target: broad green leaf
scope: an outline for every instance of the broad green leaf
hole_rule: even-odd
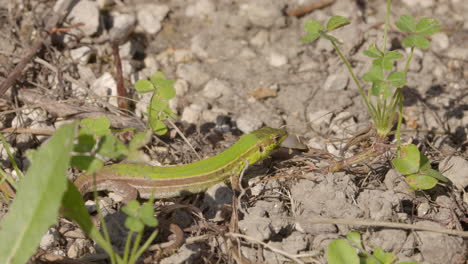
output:
[[[142,79],[144,80],[138,80],[135,84],[135,90],[139,93],[144,93],[153,92],[155,89],[153,85],[150,81],[146,80]]]
[[[385,94],[387,97],[389,93],[389,88],[386,82],[377,80],[373,82],[371,89],[371,94],[374,96],[378,96],[382,94]]]
[[[399,59],[403,57],[404,56],[400,53],[395,51],[392,51],[385,53],[383,56],[373,61],[373,65],[378,65],[384,69],[387,70],[391,70],[393,67],[393,60]]]
[[[48,141],[38,149],[25,177],[19,182],[16,197],[9,208],[9,212],[5,215],[0,223],[0,235],[1,239],[0,248],[0,263],[22,264],[27,262],[30,257],[34,254],[42,237],[49,227],[56,223],[62,198],[67,188],[67,183],[66,172],[69,165],[70,157],[70,153],[73,147],[73,142],[77,127],[76,123],[61,126]]]
[[[411,144],[406,146],[402,146],[400,152],[400,158],[394,158],[392,161],[393,166],[401,173],[405,175],[413,174],[418,172],[420,167],[420,153],[418,149],[414,144]]]
[[[125,155],[127,151],[127,148],[118,138],[111,134],[109,134],[102,137],[99,143],[99,146],[96,152],[97,153],[105,157],[111,158],[113,159],[117,158],[121,158]]]
[[[174,98],[176,94],[175,89],[173,86],[175,82],[176,81],[170,80],[159,80],[158,83],[157,88],[158,86],[157,93],[157,94],[161,96],[163,99],[167,99],[168,100]]]
[[[366,72],[363,76],[363,80],[367,82],[369,82],[382,81],[384,77],[383,71],[381,67],[377,65],[372,65],[368,72]]]
[[[420,153],[420,170],[426,169],[430,169],[432,168],[429,160],[423,153]]]
[[[96,141],[93,135],[89,134],[83,134],[79,136],[78,137],[78,142],[74,147],[74,151],[77,152],[83,153],[86,152],[91,152],[96,143]]]
[[[436,185],[438,181],[437,179],[430,176],[421,175],[419,174],[413,174],[406,177],[406,182],[413,188],[419,190],[427,190],[432,188]]]
[[[347,25],[351,23],[349,21],[347,18],[340,16],[334,16],[330,18],[327,24],[327,31],[331,31],[333,30]]]
[[[438,171],[433,169],[421,169],[420,172],[421,175],[428,176],[432,177],[443,182],[448,183],[449,181],[449,179],[442,175],[443,174]]]
[[[141,132],[136,134],[135,134],[129,143],[129,149],[134,150],[136,150],[144,146],[149,142],[150,138],[151,135],[146,132]]]
[[[160,120],[156,119],[152,119],[148,122],[150,122],[150,125],[154,132],[158,135],[164,135],[167,133],[168,129],[166,125]]]
[[[139,219],[134,217],[127,217],[125,221],[125,227],[126,227],[131,231],[135,232],[139,232],[143,231],[144,227],[144,226],[143,222]]]
[[[398,28],[404,32],[409,33],[415,32],[416,24],[413,17],[411,15],[407,14],[404,15],[402,15],[398,21],[395,24]]]
[[[384,55],[382,51],[380,51],[380,50],[375,44],[371,44],[367,50],[363,51],[363,54],[369,57],[374,58],[379,58],[383,56]]]
[[[99,117],[97,118],[88,118],[81,120],[80,125],[80,135],[85,134],[90,134],[98,136],[98,137],[106,135],[111,133],[110,128],[110,122],[108,118],[106,117]]]
[[[151,83],[155,86],[157,86],[159,81],[162,80],[166,80],[166,77],[163,72],[157,72],[153,74],[150,78]]]
[[[304,27],[305,31],[308,33],[318,33],[319,30],[323,30],[323,28],[322,24],[315,20],[309,20],[305,22]]]
[[[141,206],[140,211],[140,218],[145,225],[151,227],[155,227],[158,225],[158,221],[155,217],[154,214],[154,210],[153,203],[146,202]]]
[[[305,43],[309,43],[314,41],[320,37],[320,34],[318,33],[310,33],[306,34],[306,35],[302,37],[301,42]]]
[[[126,205],[122,207],[122,211],[129,216],[133,217],[137,217],[139,216],[139,212],[140,204],[139,202],[135,200],[132,200],[128,202],[127,205]]]
[[[354,246],[360,249],[363,249],[361,238],[361,237],[360,233],[356,232],[351,232],[347,234],[346,237],[348,239],[352,246]]]
[[[357,254],[355,249],[345,240],[339,239],[340,240],[335,240],[329,243],[327,250],[327,260],[329,264],[359,264],[359,258]]]
[[[415,31],[418,33],[422,35],[428,36],[437,33],[441,28],[441,27],[438,20],[431,18],[423,18],[416,24]]]
[[[420,264],[418,262],[414,262],[410,261],[411,262],[404,261],[406,262],[399,262],[396,264]]]
[[[383,264],[391,264],[397,259],[396,255],[392,253],[388,253],[384,251],[380,248],[375,248],[373,252],[373,256],[377,259]]]
[[[387,78],[387,81],[395,87],[399,88],[405,85],[406,83],[406,78],[405,73],[401,72],[393,72],[389,74]]]
[[[416,47],[422,49],[428,49],[430,45],[430,41],[423,37],[424,36],[416,35],[411,35],[406,37],[405,37],[402,42],[402,45],[406,47]]]

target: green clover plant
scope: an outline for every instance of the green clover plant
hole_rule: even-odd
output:
[[[162,72],[157,72],[150,77],[150,80],[138,80],[135,84],[135,88],[138,93],[153,93],[148,108],[148,123],[152,130],[158,135],[162,135],[166,134],[168,130],[163,121],[169,118],[174,119],[176,118],[176,114],[169,108],[169,100],[175,97],[174,80],[167,80],[165,76]]]
[[[394,120],[398,119],[396,130],[396,134],[398,150],[398,156],[393,163],[398,170],[407,176],[407,182],[415,189],[428,189],[433,187],[438,180],[446,179],[439,172],[435,173],[430,167],[420,167],[418,161],[411,159],[407,161],[419,170],[401,171],[404,166],[400,165],[403,158],[400,149],[400,131],[402,120],[403,96],[401,89],[406,83],[406,77],[415,48],[426,49],[431,45],[428,37],[439,31],[441,27],[436,19],[428,18],[423,18],[417,21],[410,15],[402,15],[395,25],[402,31],[408,34],[402,41],[402,46],[411,48],[406,60],[404,71],[394,70],[396,62],[404,57],[399,51],[387,51],[386,47],[388,30],[390,21],[391,0],[387,0],[387,11],[384,32],[383,44],[381,48],[375,44],[371,44],[362,54],[372,59],[372,64],[367,72],[362,77],[363,81],[369,83],[369,87],[366,92],[353,70],[349,62],[342,53],[339,46],[341,42],[329,33],[350,23],[346,18],[339,16],[334,16],[329,19],[325,28],[320,22],[313,20],[307,20],[304,26],[306,34],[301,41],[305,43],[310,43],[321,37],[329,40],[340,58],[344,63],[357,87],[374,125],[377,136],[377,143],[384,143],[394,126]],[[368,152],[361,156],[365,155],[372,157]],[[363,160],[356,157],[354,160]]]
[[[356,232],[351,232],[346,235],[346,239],[340,239],[334,240],[329,243],[327,250],[326,257],[329,264],[393,264],[397,260],[397,256],[395,254],[387,252],[380,248],[376,248],[372,250],[372,253],[367,252],[364,247],[361,239],[361,235]],[[417,264],[417,262],[398,262],[398,264]]]

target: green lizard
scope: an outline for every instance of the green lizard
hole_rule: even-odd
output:
[[[159,167],[137,164],[116,164],[102,167],[95,172],[94,176],[90,174],[82,174],[74,182],[80,192],[84,194],[93,191],[96,184],[96,190],[111,190],[122,195],[125,201],[134,199],[138,196],[148,199],[154,194],[154,198],[169,198],[202,192],[211,186],[221,182],[227,182],[233,177],[237,177],[248,164],[253,164],[271,155],[288,134],[285,130],[264,127],[241,137],[238,141],[225,151],[213,157],[181,166],[165,167]]]

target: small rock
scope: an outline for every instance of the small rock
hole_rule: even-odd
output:
[[[202,17],[206,16],[211,15],[216,11],[216,7],[214,3],[212,1],[208,0],[197,0],[199,1],[195,1],[195,3],[190,5],[187,7],[185,12],[186,16],[193,17],[195,16]]]
[[[250,44],[254,46],[261,47],[262,47],[268,43],[269,36],[269,32],[265,30],[260,30],[260,31],[256,33],[254,37],[250,39]]]
[[[77,68],[79,73],[80,79],[81,80],[82,80],[88,84],[90,85],[90,84],[96,80],[96,77],[92,69],[86,66],[80,65],[78,65]]]
[[[208,46],[208,44],[211,40],[204,34],[199,34],[194,36],[191,40],[191,44],[190,48],[193,53],[198,57],[202,59],[205,59],[209,57],[209,54],[207,50]]]
[[[154,73],[158,71],[159,69],[159,65],[156,58],[153,56],[147,56],[144,60],[145,69],[146,69],[150,70],[148,71]]]
[[[433,34],[431,38],[432,42],[430,47],[432,48],[430,49],[436,52],[440,52],[446,50],[449,46],[450,45],[448,36],[444,33],[438,32],[440,33]]]
[[[129,37],[134,30],[136,25],[136,17],[133,15],[116,13],[112,14],[113,22],[112,27],[109,32],[109,37],[110,41],[121,45],[126,42],[127,42]]]
[[[257,58],[257,55],[254,50],[251,49],[247,47],[246,47],[242,49],[239,55],[240,58],[248,60],[252,59]]]
[[[349,77],[347,72],[343,70],[340,70],[336,73],[334,73],[328,76],[324,84],[323,85],[323,89],[328,91],[329,90],[334,90],[339,91],[344,90],[347,86],[349,81]]]
[[[269,63],[271,66],[276,67],[280,67],[288,63],[288,58],[284,55],[274,52],[270,54]]]
[[[184,243],[178,250],[177,248],[177,252],[167,257],[163,258],[160,262],[160,264],[164,264],[185,263],[194,263],[196,259],[198,259],[202,252],[202,248],[197,244],[190,244]]]
[[[312,126],[317,127],[324,126],[328,126],[331,122],[333,115],[334,114],[329,111],[325,110],[320,110],[308,114],[308,119]]]
[[[144,29],[144,31],[150,34],[155,34],[160,31],[162,27],[161,23],[169,12],[169,7],[165,5],[147,4],[149,5],[143,5],[138,7],[137,17],[139,25]]]
[[[398,251],[402,249],[402,245],[406,244],[405,242],[407,239],[406,231],[402,230],[392,229],[383,229],[385,230],[380,230],[373,233],[369,238],[369,242],[368,246],[371,248],[381,248],[387,252],[393,252]]]
[[[210,76],[200,69],[200,65],[198,64],[180,64],[177,66],[177,70],[176,72],[177,76],[187,81],[196,89],[198,88],[209,80]]]
[[[417,8],[419,9],[431,7],[434,5],[434,0],[406,0],[404,1],[403,1],[406,5],[412,8]]]
[[[60,238],[60,234],[58,234],[57,230],[53,228],[49,228],[46,233],[41,239],[41,241],[39,247],[44,250],[48,250],[56,245],[53,244],[59,243],[58,242]]]
[[[209,219],[215,219],[215,221],[220,221],[224,220],[221,214],[223,206],[228,205],[232,203],[232,198],[234,193],[232,189],[228,187],[225,183],[219,183],[209,188],[205,193],[204,199],[201,208],[204,212],[205,216]]]
[[[201,115],[203,110],[201,106],[196,104],[192,104],[188,107],[184,108],[183,112],[182,113],[181,120],[191,124],[197,124],[200,119]]]
[[[136,70],[132,62],[128,60],[122,60],[122,72],[124,76],[129,76],[134,73],[135,73]]]
[[[433,232],[423,231],[416,231],[418,238],[419,246],[417,247],[420,251],[422,255],[425,260],[430,260],[430,263],[462,263],[465,261],[459,262],[459,260],[463,260],[467,252],[467,248],[463,241],[462,237],[457,237]],[[444,228],[444,227],[434,222],[429,221],[425,220],[416,223],[416,225],[423,226],[439,228]]]
[[[182,97],[183,96],[187,93],[189,89],[189,85],[188,82],[182,79],[177,79],[174,85],[174,88],[176,92],[176,96]]]
[[[82,65],[84,65],[88,63],[91,56],[92,55],[91,48],[87,46],[83,46],[76,49],[74,49],[70,51],[70,55],[73,60],[78,61]]]
[[[67,257],[74,259],[75,259],[80,256],[85,247],[85,240],[83,239],[76,239],[70,246],[67,251]]]
[[[267,28],[273,26],[278,18],[282,17],[282,12],[283,6],[280,1],[270,0],[257,0],[255,1],[249,1],[248,4],[242,4],[240,7],[241,13],[244,13],[252,24],[256,26]]]
[[[417,208],[417,215],[418,217],[422,217],[429,213],[430,208],[431,210],[431,205],[430,207],[429,203],[425,202],[423,203],[421,203]]]
[[[119,54],[122,60],[123,59],[132,59],[136,52],[136,49],[135,45],[133,41],[128,41],[121,45],[119,47]]]
[[[310,60],[308,61],[301,62],[301,63],[298,70],[299,73],[310,71],[314,71],[320,68],[319,63],[314,60]]]
[[[447,52],[447,56],[459,59],[460,60],[468,60],[468,49],[460,47],[451,47]]]
[[[468,184],[468,161],[461,157],[455,156],[453,157],[449,157],[443,160],[439,165],[439,171],[452,182],[456,186],[462,191]]]
[[[194,58],[194,56],[191,50],[185,49],[179,49],[175,50],[173,55],[175,63],[186,63],[192,61]]]
[[[262,127],[263,123],[263,122],[254,115],[250,114],[244,114],[237,119],[236,123],[239,130],[246,134],[258,129]]]
[[[116,82],[110,73],[106,72],[100,77],[94,81],[91,87],[92,91],[93,91],[99,96],[106,98],[111,105],[117,106],[117,98],[114,96],[117,96],[117,91]]]
[[[205,110],[202,113],[202,117],[203,121],[217,123],[216,121],[218,120],[220,116],[224,116],[228,115],[228,111],[225,110],[220,108],[214,107],[213,108]],[[223,128],[225,128],[225,124],[221,124],[220,126],[223,132],[224,131]],[[227,129],[227,131],[230,131],[231,130],[229,126]]]
[[[83,32],[87,36],[91,36],[97,33],[100,25],[100,17],[99,8],[96,2],[87,0],[81,0],[76,3],[73,7],[68,16],[72,24],[76,24],[81,23],[85,25],[79,27],[79,30]]]
[[[205,86],[202,92],[203,96],[204,96],[211,99],[216,99],[224,95],[231,93],[231,89],[227,83],[218,79],[211,79]]]

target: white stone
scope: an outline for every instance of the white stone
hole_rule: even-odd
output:
[[[432,50],[436,52],[440,52],[446,50],[449,46],[449,40],[448,36],[444,33],[443,33],[440,32],[435,34],[431,37],[432,41],[430,46]]]
[[[187,81],[196,89],[207,82],[209,80],[210,76],[200,69],[200,65],[198,64],[178,64],[176,72],[177,76]]]
[[[182,113],[181,120],[191,124],[197,124],[200,119],[203,109],[203,107],[199,105],[195,104],[191,104],[190,106],[185,108]]]
[[[188,5],[185,12],[186,16],[193,17],[197,16],[198,17],[202,17],[207,16],[211,14],[216,11],[216,8],[213,2],[209,0],[196,0],[194,4]]]
[[[174,61],[177,63],[184,63],[192,61],[194,58],[194,56],[191,50],[185,49],[178,49],[174,51]]]
[[[236,120],[237,128],[246,134],[258,129],[262,127],[263,123],[263,122],[254,115],[250,114],[245,114],[241,116]]]
[[[347,72],[343,70],[340,70],[337,72],[329,75],[323,85],[323,89],[328,91],[329,90],[333,90],[337,91],[344,90],[347,86],[349,81],[349,77]]]
[[[143,5],[138,8],[137,17],[139,25],[143,28],[144,31],[150,34],[155,34],[160,31],[162,27],[161,22],[165,18],[169,11],[169,7],[165,5],[147,4],[149,5]]]
[[[147,56],[144,60],[145,68],[150,70],[152,72],[157,72],[159,69],[159,65],[155,57],[153,56]]]
[[[241,13],[245,14],[249,20],[253,25],[268,28],[274,25],[278,18],[282,18],[282,6],[280,1],[272,0],[258,0],[254,1],[248,1],[247,4],[242,4],[240,7]]]
[[[183,96],[188,92],[189,88],[189,83],[186,81],[182,79],[177,79],[174,85],[174,88],[176,92],[176,96],[182,97]]]
[[[70,51],[70,55],[71,57],[74,61],[78,61],[81,65],[84,65],[88,63],[90,58],[92,54],[92,51],[90,47],[86,46],[82,46],[82,47],[77,48]]]
[[[254,50],[251,49],[247,47],[246,47],[242,49],[239,55],[239,57],[247,60],[256,58],[257,56],[257,55]]]
[[[100,24],[100,17],[98,4],[94,1],[82,0],[77,2],[70,12],[68,16],[72,24],[76,24],[81,23],[85,25],[78,27],[86,36],[90,36],[94,35],[98,31]]]
[[[434,0],[405,0],[404,3],[408,6],[410,7],[419,9],[431,7],[434,5]]]
[[[52,247],[54,246],[54,242],[57,241],[58,244],[58,236],[57,232],[54,228],[50,228],[52,229],[47,230],[46,235],[45,233],[41,239],[39,247],[44,250],[48,250]]]
[[[261,47],[267,44],[268,42],[269,36],[269,32],[265,30],[261,30],[255,34],[255,36],[250,39],[250,44],[254,46]]]
[[[454,185],[458,187],[461,190],[468,186],[468,161],[458,156],[452,156],[454,157],[449,157],[443,160],[439,165],[439,171],[446,177],[452,181]]]
[[[216,99],[224,95],[230,94],[231,92],[231,88],[227,82],[219,80],[220,79],[211,79],[205,86],[202,92],[203,96],[204,96],[211,99]]]
[[[97,95],[107,99],[109,103],[117,107],[118,106],[117,102],[117,98],[114,96],[117,96],[117,91],[116,82],[110,73],[106,72],[100,77],[94,81],[92,85],[91,90],[95,92],[96,94]]]
[[[312,112],[308,114],[308,119],[311,124],[312,125],[316,126],[329,125],[331,121],[331,119],[333,115],[334,114],[327,110],[317,110],[319,111]]]
[[[132,61],[127,60],[123,60],[121,61],[122,65],[122,72],[124,76],[128,76],[135,72],[136,69],[135,68],[131,62]]]
[[[136,49],[135,45],[133,41],[128,41],[124,43],[125,44],[119,46],[119,54],[122,60],[123,59],[129,59],[133,58],[134,54],[136,53]]]
[[[199,34],[192,37],[191,42],[190,50],[198,57],[202,59],[205,59],[209,57],[209,53],[207,51],[208,41],[209,41],[203,34]]]
[[[280,67],[286,64],[287,64],[288,60],[286,56],[275,52],[274,52],[270,54],[269,63],[271,66],[276,67]]]

